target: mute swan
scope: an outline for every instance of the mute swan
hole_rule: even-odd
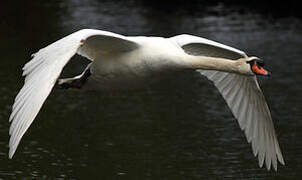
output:
[[[9,120],[10,124],[9,158],[12,158],[22,137],[33,121],[56,82],[64,66],[76,53],[87,58],[92,61],[87,67],[82,74],[73,78],[61,79],[57,82],[64,88],[74,88],[85,89],[85,87],[94,86],[100,89],[117,89],[147,82],[146,79],[151,79],[164,74],[162,73],[187,69],[196,70],[213,82],[223,96],[246,136],[248,142],[252,144],[253,155],[258,156],[260,168],[265,162],[268,170],[273,166],[277,171],[277,158],[284,166],[284,161],[279,146],[270,112],[256,79],[256,75],[262,75],[269,76],[269,72],[263,68],[264,62],[256,57],[249,57],[243,52],[234,48],[203,38],[190,35],[180,35],[169,38],[155,37],[129,37],[105,31],[89,29],[83,29],[67,36],[38,51],[33,57],[23,68],[23,76],[26,76],[24,85],[16,97]]]

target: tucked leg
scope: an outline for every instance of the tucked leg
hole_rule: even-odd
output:
[[[87,82],[88,78],[91,74],[90,68],[91,64],[91,62],[86,68],[83,73],[79,75],[72,78],[68,78],[60,79],[58,81],[58,85],[63,89],[67,89],[72,88],[81,89],[83,85]]]

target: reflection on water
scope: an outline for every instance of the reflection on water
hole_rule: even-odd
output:
[[[70,0],[65,2],[24,4],[25,8],[17,8],[19,14],[14,17],[6,16],[1,24],[1,31],[7,31],[7,36],[1,35],[2,58],[0,76],[0,105],[2,109],[0,116],[0,179],[28,177],[94,179],[101,177],[105,179],[114,179],[120,177],[131,179],[187,179],[200,178],[204,179],[237,178],[266,178],[293,179],[301,176],[302,163],[301,118],[302,99],[301,95],[302,53],[301,21],[294,18],[272,20],[260,15],[234,12],[221,5],[205,9],[209,14],[192,13],[183,11],[165,13],[165,10],[159,10],[144,3],[128,2],[95,1],[91,0],[82,1]],[[261,85],[269,103],[282,150],[285,157],[286,167],[279,166],[278,174],[258,168],[257,159],[253,157],[251,148],[223,100],[212,84],[198,74],[186,73],[174,76],[156,86],[140,90],[103,94],[93,92],[86,94],[55,89],[49,97],[35,121],[24,137],[13,160],[8,160],[8,118],[14,97],[22,85],[21,68],[33,52],[53,41],[81,28],[94,28],[108,30],[128,35],[146,35],[169,36],[182,33],[188,33],[206,37],[245,50],[251,55],[255,55],[263,58],[273,73],[271,78],[260,78]],[[72,61],[64,71],[64,75],[78,74],[84,67],[83,63]],[[12,22],[7,27],[9,18]],[[37,11],[27,11],[26,8]],[[220,12],[227,12],[221,16]]]

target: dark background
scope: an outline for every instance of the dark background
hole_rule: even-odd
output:
[[[50,1],[35,0],[31,1],[1,1],[0,12],[0,47],[1,51],[0,72],[0,179],[40,178],[49,179],[59,178],[64,179],[249,179],[300,179],[302,167],[302,121],[302,99],[301,95],[302,85],[302,39],[301,8],[295,0],[281,1],[234,0],[216,1],[187,0],[151,1],[136,0],[130,1],[70,0],[65,1],[57,0]],[[258,167],[257,158],[253,157],[251,149],[232,114],[214,86],[199,74],[187,73],[173,77],[153,87],[132,91],[113,93],[84,93],[65,91],[55,88],[47,100],[33,124],[23,138],[12,161],[8,159],[8,119],[15,96],[23,85],[22,66],[30,59],[30,55],[54,41],[82,28],[93,28],[106,30],[126,35],[150,35],[167,37],[184,33],[192,34],[214,40],[235,47],[265,60],[268,68],[274,73],[271,78],[260,78],[260,83],[269,104],[286,165],[278,167],[278,172],[267,171]],[[77,56],[64,69],[63,76],[72,76],[82,72],[87,61]]]

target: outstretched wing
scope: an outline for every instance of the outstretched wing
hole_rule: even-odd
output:
[[[264,96],[258,84],[256,77],[252,77],[229,73],[211,70],[197,70],[203,75],[213,82],[220,92],[230,108],[233,114],[238,121],[241,128],[245,133],[248,142],[253,144],[252,145],[253,152],[255,156],[258,154],[259,166],[262,167],[265,159],[267,169],[269,170],[272,164],[275,170],[277,170],[277,158],[280,163],[284,165],[284,161],[280,149],[269,109]],[[205,56],[226,58],[235,60],[247,56],[244,52],[236,49],[210,40],[190,35],[181,35],[170,38],[174,43],[183,48],[184,51],[189,54],[199,56]]]
[[[130,51],[135,49],[140,45],[124,36],[109,32],[89,29],[85,29],[76,32],[59,40],[40,50],[35,54],[33,55],[33,59],[26,64],[23,68],[23,76],[26,76],[24,85],[16,97],[9,120],[11,123],[9,134],[11,135],[9,143],[10,150],[9,151],[9,157],[12,158],[22,137],[33,121],[56,82],[63,68],[73,55],[77,53],[93,61],[96,56],[103,51],[111,53],[118,51]]]

